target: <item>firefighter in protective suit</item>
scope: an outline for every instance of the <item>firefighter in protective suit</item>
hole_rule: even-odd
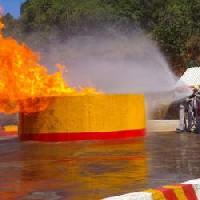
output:
[[[196,89],[193,89],[193,94],[187,98],[185,100],[181,102],[179,109],[179,127],[177,130],[177,132],[192,132],[194,125],[195,127],[195,129],[198,130],[197,125],[197,119],[196,119],[198,115],[197,110],[197,104],[198,106],[197,99],[197,93]],[[200,93],[199,95],[199,112],[200,110]],[[200,111],[199,113],[199,123],[200,121]],[[199,124],[199,134],[200,132],[200,122]]]
[[[196,133],[199,134],[200,134],[200,91],[198,91],[195,97],[195,104],[194,102],[195,106],[195,121]]]

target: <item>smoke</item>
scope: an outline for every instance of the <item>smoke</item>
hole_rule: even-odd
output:
[[[146,98],[149,117],[158,108],[167,106],[172,102],[188,95],[188,89],[177,93],[175,89],[178,79],[171,71],[166,60],[160,51],[156,43],[153,41],[146,35],[140,31],[138,31],[128,35],[114,34],[101,36],[97,35],[84,36],[80,37],[75,37],[62,44],[58,43],[54,43],[49,46],[47,52],[43,56],[43,60],[47,66],[54,66],[57,62],[65,66],[67,70],[64,74],[64,77],[69,84],[74,87],[94,87],[101,91],[108,93],[122,94],[123,93],[142,93],[146,95]]]
[[[77,37],[70,40],[64,44],[55,44],[51,45],[43,60],[48,61],[47,66],[53,66],[58,62],[66,66],[67,71],[64,75],[65,79],[73,86],[92,86],[107,93],[144,93],[157,92],[170,91],[174,89],[177,79],[170,70],[164,57],[163,57],[155,43],[146,37],[140,32],[135,33],[131,36],[124,36],[116,34],[111,36],[91,36]]]

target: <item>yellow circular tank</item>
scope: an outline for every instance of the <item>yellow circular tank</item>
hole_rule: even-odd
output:
[[[35,113],[21,113],[20,118],[19,133],[21,140],[51,141],[85,140],[100,139],[110,139],[127,138],[143,136],[145,131],[145,120],[144,95],[111,95],[97,94],[99,95],[83,96],[75,96],[51,97],[51,102],[47,109],[43,111]]]

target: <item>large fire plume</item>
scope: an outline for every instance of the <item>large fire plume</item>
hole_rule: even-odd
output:
[[[39,58],[38,54],[32,51],[29,47],[24,44],[18,43],[15,39],[11,38],[5,38],[2,33],[2,29],[4,28],[4,24],[0,23],[0,112],[8,113],[23,112],[27,113],[40,111],[44,109],[48,106],[49,102],[49,97],[55,96],[78,95],[92,94],[96,94],[96,90],[92,88],[88,88],[77,90],[71,87],[67,84],[63,78],[63,67],[57,64],[58,70],[55,74],[48,74],[47,68],[39,63]]]

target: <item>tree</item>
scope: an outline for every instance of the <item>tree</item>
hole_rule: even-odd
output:
[[[18,39],[22,38],[22,30],[21,32],[20,22],[16,19],[9,13],[8,13],[2,17],[2,20],[5,25],[4,34],[6,36],[11,36]]]
[[[103,4],[98,0],[89,0],[85,1],[79,0],[29,0],[24,3],[21,8],[21,18],[23,25],[24,32],[40,31],[49,33],[53,30],[58,30],[61,34],[66,36],[74,34],[83,33],[88,33],[92,29],[96,29],[100,30],[106,21],[112,21],[114,13],[112,7],[107,4]]]

